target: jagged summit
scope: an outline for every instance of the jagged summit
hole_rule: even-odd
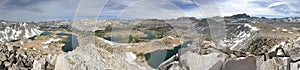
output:
[[[225,16],[225,18],[252,18],[250,16],[245,13],[241,14],[238,14],[230,16]]]

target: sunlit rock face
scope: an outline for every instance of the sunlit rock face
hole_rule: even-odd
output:
[[[182,62],[182,64],[191,70],[220,70],[222,66],[222,64],[225,60],[226,55],[222,53],[211,53],[207,55],[200,55],[196,53],[185,53],[184,55],[180,56],[180,62]]]
[[[6,22],[2,22],[0,25],[1,26],[0,29],[1,29],[0,34],[0,43],[10,42],[10,41],[23,39],[32,37],[40,34],[41,33],[43,32],[39,30],[34,26],[35,25],[24,23],[14,23]]]
[[[123,56],[120,54],[115,53],[111,53],[101,48],[102,46],[98,46],[98,47],[92,44],[87,44],[89,45],[84,45],[79,47],[71,52],[59,55],[57,58],[55,70],[84,70],[88,69],[97,70],[104,70],[108,69],[115,70],[145,70],[145,68],[138,65],[134,62],[134,58],[128,58],[129,56]],[[107,43],[105,44],[109,44],[108,42],[104,42],[104,40],[100,40],[98,41],[102,41],[104,43],[101,44]],[[129,54],[132,55],[134,56],[134,54]],[[126,52],[125,54],[127,54]]]
[[[198,34],[209,34],[210,32],[208,27],[209,25],[208,21],[206,19],[202,19],[202,20],[197,21],[194,26]]]

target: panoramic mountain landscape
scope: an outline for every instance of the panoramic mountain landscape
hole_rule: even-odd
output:
[[[300,70],[300,16],[299,5],[300,1],[280,0],[271,0],[267,1],[249,0],[242,1],[236,0],[128,0],[124,1],[112,0],[45,0],[41,1],[29,0],[0,0],[0,70]]]
[[[299,69],[300,49],[300,18],[265,18],[251,17],[245,13],[231,16],[206,18],[183,17],[175,19],[162,20],[158,19],[146,19],[124,20],[119,19],[113,20],[108,20],[86,19],[70,21],[36,22],[16,22],[1,20],[1,32],[0,36],[1,48],[1,69],[22,70],[30,69],[37,70],[81,70],[85,69],[98,70],[106,69],[125,70],[150,70],[154,69],[163,70],[245,70],[295,70]],[[214,23],[225,23],[225,26],[221,26],[211,25]],[[222,27],[225,27],[223,32],[214,33],[213,30],[222,31]],[[214,36],[220,34],[218,38]],[[219,37],[225,37],[223,39]]]

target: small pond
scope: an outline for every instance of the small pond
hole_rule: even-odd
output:
[[[61,32],[62,33],[58,33],[55,35],[62,36],[67,36],[67,40],[63,42],[63,43],[66,45],[62,47],[62,50],[65,52],[71,51],[75,49],[78,45],[78,41],[75,35],[70,34]],[[44,36],[49,35],[53,32],[44,31],[46,32],[43,32],[39,35]],[[31,38],[28,38],[34,40],[36,36],[35,36]]]
[[[151,67],[156,68],[163,62],[173,56],[179,52],[177,51],[181,48],[184,48],[189,47],[187,45],[192,43],[191,39],[190,41],[187,41],[185,42],[181,45],[177,46],[172,50],[160,50],[145,54],[145,57],[148,63]]]
[[[115,37],[110,37],[104,38],[104,39],[115,42],[123,42],[121,41],[125,42],[123,41],[128,41],[128,38],[126,36],[125,38],[123,37],[124,38],[120,37],[113,36]],[[148,37],[144,39],[146,39],[151,40],[155,38],[155,35],[151,32],[144,32],[144,35],[145,33]]]
[[[123,39],[116,37],[110,37],[106,38],[103,38],[110,41],[117,42],[121,41]]]
[[[155,38],[155,35],[151,32],[144,32],[144,34],[147,34],[148,38],[146,39],[150,39],[150,40]]]
[[[66,45],[62,47],[62,50],[65,52],[71,51],[75,49],[78,45],[78,41],[75,35],[70,34],[61,32],[62,33],[59,33],[55,34],[61,37],[62,36],[67,36],[67,40],[63,42],[63,43]],[[44,31],[46,32],[43,32],[39,35],[44,36],[49,35],[53,32]],[[34,39],[38,36],[34,36],[27,39],[36,40]],[[17,40],[12,40],[12,42],[19,41]]]
[[[63,36],[67,36],[67,40],[68,41],[62,42],[66,45],[62,47],[62,49],[64,52],[68,52],[74,50],[78,45],[78,41],[75,35],[66,33],[58,33],[55,35]]]
[[[50,35],[51,33],[52,32],[45,31],[40,34],[42,36]],[[36,35],[34,36],[33,36],[27,39],[36,40],[34,39],[38,36]]]
[[[18,39],[16,40],[10,40],[10,42],[16,42],[20,40]]]
[[[40,34],[41,35],[50,35],[51,33],[52,32],[45,31]]]
[[[36,40],[34,39],[38,36],[34,35],[36,36],[33,36],[27,39]]]

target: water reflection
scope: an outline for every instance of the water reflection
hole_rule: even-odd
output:
[[[181,45],[177,46],[174,48],[172,49],[174,50],[160,50],[145,54],[145,57],[149,65],[154,68],[157,68],[160,64],[174,55],[178,53],[178,50],[181,48],[185,48],[189,46],[187,45],[192,43],[191,39],[190,41],[187,41],[185,42]]]

